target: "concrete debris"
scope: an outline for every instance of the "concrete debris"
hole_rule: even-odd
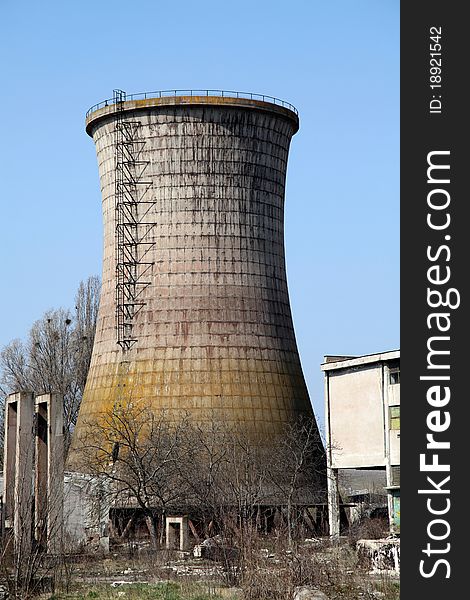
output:
[[[329,600],[327,596],[321,591],[315,588],[310,587],[306,586],[302,586],[295,589],[294,593],[293,600]]]
[[[231,546],[222,536],[218,535],[211,538],[208,538],[200,544],[195,546],[193,550],[193,556],[196,558],[204,558],[210,560],[233,560],[237,558],[239,554],[238,548]]]
[[[118,580],[120,581],[115,581],[111,583],[111,587],[116,588],[116,587],[120,587],[124,585],[131,585],[138,584],[142,585],[144,584],[146,585],[150,582],[146,581],[134,581]]]
[[[359,557],[369,563],[373,572],[379,571],[383,572],[384,570],[399,573],[400,569],[400,539],[396,538],[386,538],[388,539],[365,540],[358,540],[356,547]]]
[[[240,588],[230,587],[232,588],[221,588],[217,589],[217,594],[223,598],[226,598],[232,600],[242,600],[244,597],[243,590]]]
[[[223,574],[223,570],[221,566],[208,566],[202,565],[198,566],[186,565],[168,565],[165,569],[172,572],[178,577],[191,577],[202,581],[206,578],[214,578],[219,577]]]
[[[205,539],[201,544],[202,547],[211,547],[224,545],[225,541],[221,535],[217,535],[210,538]]]

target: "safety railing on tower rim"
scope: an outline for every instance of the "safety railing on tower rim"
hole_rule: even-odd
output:
[[[280,99],[267,95],[247,92],[243,92],[220,90],[166,90],[161,91],[132,94],[125,94],[124,101],[143,100],[148,99],[169,97],[192,96],[213,96],[227,98],[247,99],[268,102],[288,109],[298,115],[298,110],[290,103]],[[86,113],[86,118],[95,111],[106,106],[111,106],[115,104],[115,99],[110,98],[92,106]]]

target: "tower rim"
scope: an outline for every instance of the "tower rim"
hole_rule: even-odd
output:
[[[137,94],[124,94],[124,100],[119,102],[121,111],[126,112],[173,106],[205,106],[252,109],[276,114],[290,120],[294,125],[294,134],[299,130],[299,118],[297,109],[290,103],[271,96],[246,92],[239,92],[216,90],[171,90],[167,91],[148,92]],[[94,105],[86,112],[85,128],[88,135],[93,136],[93,129],[97,122],[116,113],[117,102],[114,97]]]

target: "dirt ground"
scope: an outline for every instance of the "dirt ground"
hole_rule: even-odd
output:
[[[68,557],[51,573],[56,592],[41,593],[41,600],[123,599],[192,600],[292,600],[301,588],[321,590],[328,600],[399,600],[399,576],[391,571],[371,572],[371,565],[361,560],[350,544],[332,545],[328,542],[317,540],[299,545],[295,550],[275,550],[266,539],[265,547],[257,547],[243,561],[243,568],[239,557],[216,561],[192,557],[190,553],[160,551],[155,554],[147,548],[128,546],[104,556],[82,554]]]

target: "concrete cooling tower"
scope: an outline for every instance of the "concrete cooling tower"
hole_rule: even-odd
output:
[[[164,411],[171,423],[188,413],[199,425],[215,421],[236,426],[263,445],[300,415],[313,417],[295,339],[286,278],[283,225],[285,180],[290,140],[300,127],[296,109],[289,104],[270,97],[228,92],[175,92],[128,96],[117,90],[113,99],[93,107],[87,115],[86,130],[96,144],[102,195],[104,242],[102,293],[92,359],[73,446],[90,424],[119,402],[124,390],[157,412]]]

